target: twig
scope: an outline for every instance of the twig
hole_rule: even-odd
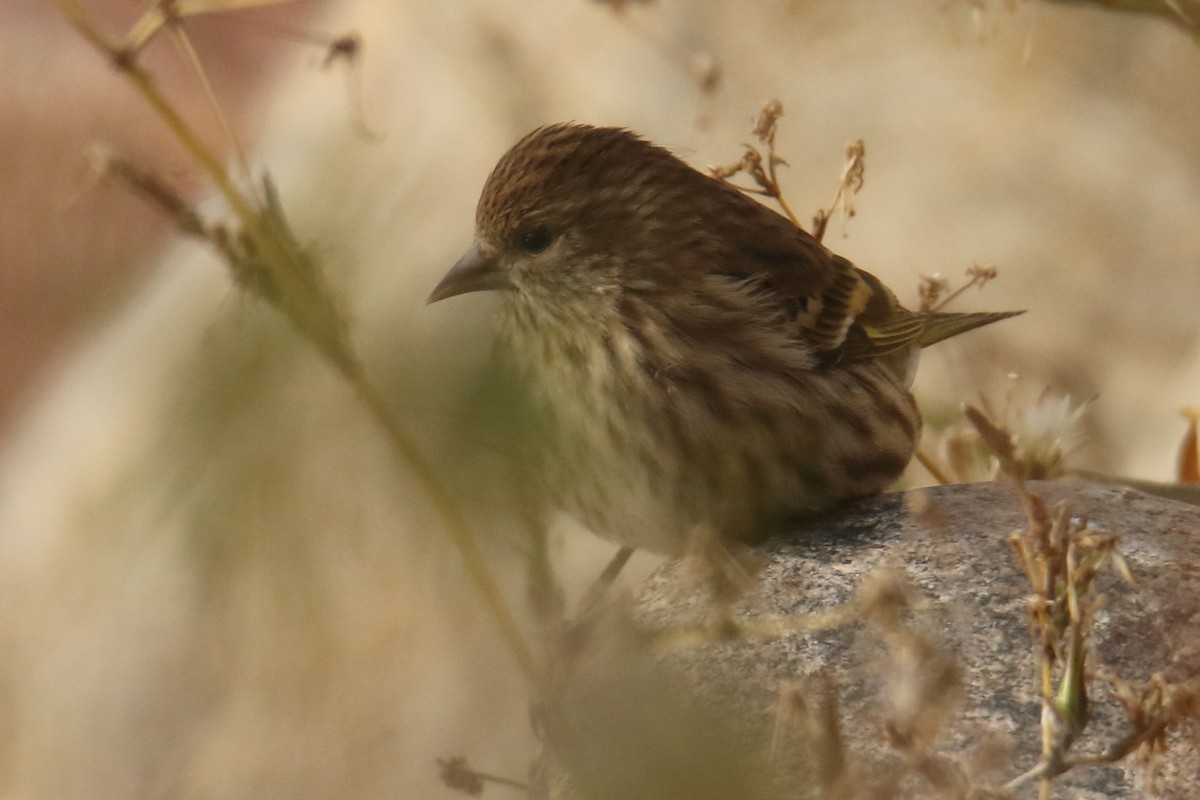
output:
[[[835,211],[841,210],[845,217],[852,217],[856,214],[851,197],[862,190],[865,174],[865,142],[859,138],[846,146],[846,162],[836,192],[828,210],[822,209],[815,215],[813,234],[819,241],[823,240],[829,220]]]
[[[774,199],[791,222],[798,227],[802,227],[784,198],[778,179],[777,169],[781,165],[787,166],[787,162],[775,153],[775,138],[778,120],[783,114],[782,104],[774,98],[765,104],[759,115],[753,128],[753,132],[759,143],[767,149],[766,159],[756,146],[744,143],[745,152],[739,161],[725,166],[711,167],[709,171],[713,177],[727,182],[744,193],[761,195]],[[755,181],[756,187],[747,187],[734,183],[728,179],[743,172]]]

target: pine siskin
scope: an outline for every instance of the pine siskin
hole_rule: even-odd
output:
[[[475,242],[432,292],[429,302],[483,289],[502,292],[498,342],[511,351],[553,432],[544,470],[559,505],[592,530],[628,546],[677,554],[695,529],[706,528],[723,540],[752,540],[778,522],[879,492],[901,475],[913,453],[922,423],[910,387],[919,348],[1012,315],[1008,313],[920,313],[906,310],[877,278],[833,253],[787,219],[626,130],[567,123],[538,128],[518,142],[494,167],[477,206]]]

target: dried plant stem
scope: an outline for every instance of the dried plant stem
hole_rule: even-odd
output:
[[[914,453],[915,458],[930,474],[939,485],[947,485],[953,482],[950,478],[937,464],[931,456],[927,455],[919,446]]]
[[[77,0],[50,0],[85,39],[108,58],[113,66],[127,77],[136,89],[196,162],[212,180],[242,224],[252,229],[258,216],[230,179],[221,163],[159,90],[150,74],[140,67],[132,53],[115,46],[106,40]]]
[[[865,145],[862,139],[854,141],[847,145],[846,154],[846,162],[836,191],[828,210],[820,209],[814,218],[813,225],[813,235],[819,241],[823,241],[829,221],[834,213],[840,210],[845,216],[853,217],[855,213],[852,197],[862,189],[865,173],[864,161],[865,157]]]
[[[222,109],[206,72],[203,68],[198,54],[184,28],[173,19],[169,18],[167,25],[177,47],[189,64],[210,109],[234,153],[243,176],[249,181],[251,173],[248,160],[240,142],[234,132],[227,116]],[[249,182],[249,187],[253,191],[253,183]]]
[[[969,289],[979,284],[979,280],[974,279],[959,287],[943,298],[930,310],[933,311],[939,311],[963,294]]]
[[[199,167],[210,177],[238,220],[237,229],[207,224],[148,169],[141,168],[126,159],[109,158],[115,173],[170,214],[181,230],[204,239],[224,256],[237,283],[281,311],[300,334],[322,352],[353,388],[431,500],[461,558],[471,582],[476,586],[525,678],[533,685],[539,677],[538,665],[513,618],[462,513],[430,463],[402,431],[380,394],[366,377],[358,357],[349,342],[345,324],[314,263],[293,238],[268,180],[265,203],[250,199],[239,190],[219,160],[159,90],[151,74],[137,64],[136,51],[110,44],[77,0],[51,0],[77,31],[129,80]]]
[[[760,639],[777,639],[792,633],[813,633],[832,630],[854,624],[862,619],[867,609],[863,602],[857,598],[830,609],[797,615],[769,616],[748,620],[735,620],[726,615],[714,623],[708,622],[691,625],[677,625],[654,636],[653,645],[657,652],[668,653],[732,640],[745,641]]]
[[[981,288],[999,275],[996,267],[989,267],[974,265],[966,270],[969,281],[943,297],[942,294],[950,289],[948,282],[938,276],[923,278],[920,290],[920,310],[932,312],[940,311],[971,288]]]
[[[1069,503],[1060,503],[1051,510],[1026,482],[1033,471],[1012,433],[972,406],[964,407],[965,415],[1000,460],[1002,471],[1014,481],[1027,517],[1025,527],[1011,534],[1009,540],[1021,570],[1025,573],[1032,591],[1028,609],[1030,627],[1036,638],[1040,670],[1042,753],[1038,763],[1003,786],[1007,793],[1037,779],[1040,797],[1049,799],[1054,778],[1079,767],[1117,763],[1136,751],[1144,765],[1148,784],[1153,787],[1156,758],[1167,749],[1167,734],[1173,729],[1195,721],[1200,680],[1170,684],[1157,672],[1139,689],[1097,667],[1089,644],[1095,634],[1097,611],[1106,604],[1095,579],[1108,566],[1130,587],[1138,585],[1119,549],[1120,532],[1093,527],[1086,518],[1077,515]],[[1091,700],[1101,688],[1121,705],[1128,719],[1128,731],[1095,754],[1071,755],[1070,750],[1091,722]]]
[[[774,198],[787,218],[797,227],[801,227],[798,218],[792,210],[786,200],[783,194],[780,193]],[[770,173],[772,180],[776,180],[775,169],[775,164],[771,165]]]
[[[753,132],[757,140],[768,151],[765,159],[759,149],[750,144],[745,144],[743,157],[734,164],[709,168],[710,175],[731,185],[744,193],[769,197],[776,201],[784,215],[798,228],[803,227],[785,199],[779,182],[778,167],[788,163],[774,151],[778,120],[783,114],[782,104],[775,98],[765,104],[756,121]],[[734,183],[729,179],[743,172],[755,182],[755,187],[748,187]],[[814,235],[819,242],[822,236]]]
[[[456,547],[470,579],[482,596],[525,678],[533,685],[537,682],[540,672],[537,664],[506,604],[468,525],[452,495],[439,478],[433,466],[399,428],[382,397],[360,371],[348,372],[343,370],[343,374],[356,389],[362,401],[385,432],[391,444],[401,455],[429,497]]]

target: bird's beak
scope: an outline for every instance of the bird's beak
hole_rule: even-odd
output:
[[[493,257],[484,251],[479,242],[475,242],[442,279],[434,289],[427,300],[427,305],[446,298],[471,292],[514,288],[508,277],[499,267]]]

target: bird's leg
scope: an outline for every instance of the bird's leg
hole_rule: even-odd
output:
[[[583,595],[580,601],[578,617],[582,618],[588,616],[597,609],[609,589],[634,552],[633,548],[623,545],[615,554],[601,573]]]

